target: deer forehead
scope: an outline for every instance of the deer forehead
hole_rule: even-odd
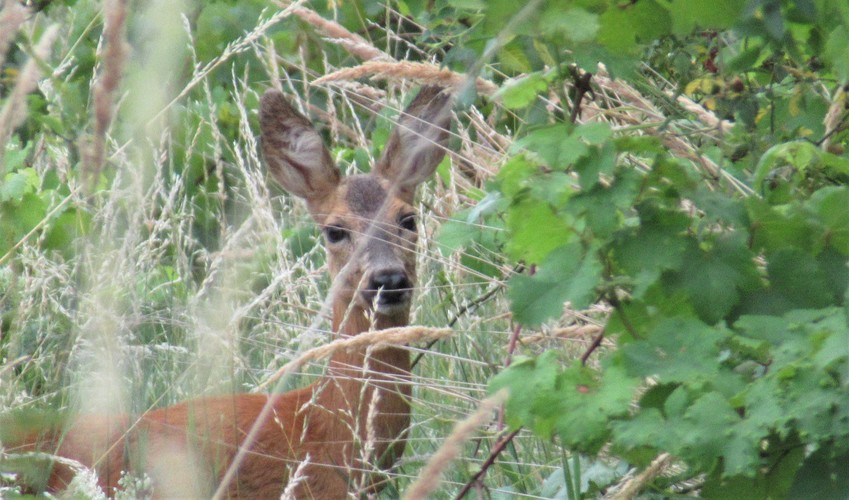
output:
[[[348,177],[343,180],[336,192],[328,211],[329,219],[340,218],[352,224],[358,225],[367,223],[378,218],[387,223],[395,220],[400,212],[406,208],[412,209],[399,198],[389,199],[389,182],[372,175],[362,174]]]

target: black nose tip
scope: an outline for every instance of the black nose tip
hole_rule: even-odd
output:
[[[377,306],[385,305],[383,306],[402,304],[408,300],[411,292],[411,284],[405,272],[394,270],[376,272],[370,279],[368,287],[364,292],[365,298],[372,303],[377,296]]]

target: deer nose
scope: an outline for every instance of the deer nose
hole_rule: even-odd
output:
[[[411,294],[411,284],[406,272],[399,270],[390,269],[378,271],[371,276],[367,289],[363,291],[364,298],[368,302],[376,305],[378,312],[382,312],[395,306],[402,306],[408,304]]]

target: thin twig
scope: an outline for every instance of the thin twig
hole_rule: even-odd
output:
[[[448,322],[448,328],[453,328],[456,323],[462,316],[473,308],[478,306],[493,297],[503,286],[499,285],[477,299],[468,303],[459,309],[452,319]],[[421,352],[416,355],[411,364],[411,370],[415,367],[425,354],[425,352]],[[428,351],[441,339],[433,339],[427,343],[423,349],[423,351]]]
[[[408,500],[427,498],[440,483],[442,474],[445,469],[462,451],[462,446],[469,438],[473,432],[491,418],[491,413],[495,407],[501,405],[507,396],[506,389],[503,389],[497,393],[483,400],[476,411],[464,420],[457,423],[452,432],[422,470],[419,477],[407,491],[404,498]]]
[[[586,365],[586,363],[590,355],[600,346],[605,334],[604,328],[602,328],[593,339],[592,343],[581,357],[581,361],[582,365]]]
[[[468,492],[480,479],[494,463],[496,459],[504,449],[515,437],[521,431],[521,427],[520,427],[503,437],[491,451],[489,457],[482,463],[481,468],[477,473],[475,473],[456,496],[454,500],[461,500]]]
[[[574,124],[581,115],[581,107],[584,97],[589,94],[592,95],[592,89],[590,83],[593,76],[592,72],[580,72],[576,66],[571,66],[570,69],[572,72],[574,83],[575,92],[576,92],[570,116],[570,122]]]

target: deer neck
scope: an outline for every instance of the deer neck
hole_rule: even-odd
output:
[[[336,352],[331,358],[326,375],[317,382],[317,408],[321,408],[323,424],[328,435],[324,437],[342,443],[354,443],[349,448],[346,444],[331,461],[342,463],[360,463],[360,469],[369,463],[387,469],[403,452],[405,434],[410,422],[410,355],[406,349],[396,347],[364,348]],[[408,314],[393,319],[376,316],[374,326],[361,308],[354,307],[339,311],[334,310],[333,325],[338,337],[344,338],[368,331],[408,325]]]
[[[395,347],[382,347],[378,348],[363,347],[355,349],[339,351],[330,358],[329,377],[337,379],[334,383],[344,385],[354,385],[358,391],[366,379],[378,382],[397,380],[398,375],[409,376],[410,366],[410,356],[406,349]],[[368,315],[360,306],[333,308],[333,329],[337,338],[345,338],[352,337],[371,330],[381,330],[389,328],[405,326],[409,324],[409,313],[390,317],[379,315]]]

